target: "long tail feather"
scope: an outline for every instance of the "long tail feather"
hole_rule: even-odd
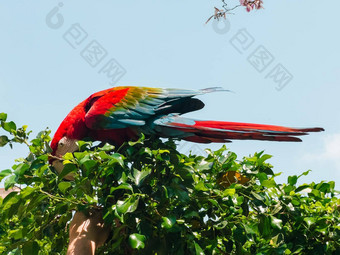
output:
[[[153,122],[156,124],[158,132],[165,134],[169,137],[174,136],[179,137],[179,133],[182,139],[194,142],[204,143],[219,142],[232,142],[229,140],[255,140],[278,141],[299,142],[303,140],[295,136],[307,135],[310,132],[317,132],[324,131],[324,129],[319,127],[311,128],[293,128],[281,126],[246,123],[233,122],[213,121],[206,121],[194,120],[176,116],[171,116],[167,116]]]

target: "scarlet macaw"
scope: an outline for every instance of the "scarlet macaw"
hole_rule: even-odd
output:
[[[240,139],[278,141],[289,141],[298,142],[302,140],[296,136],[305,135],[309,132],[316,132],[323,131],[323,128],[292,128],[270,125],[217,121],[204,121],[185,118],[180,115],[204,108],[204,103],[193,96],[224,90],[220,88],[210,88],[199,90],[168,89],[141,87],[115,87],[95,93],[79,104],[67,115],[57,130],[51,143],[52,155],[62,157],[65,153],[77,151],[78,147],[76,141],[86,139],[108,142],[118,146],[127,141],[137,138],[141,132],[147,135],[156,135],[167,138],[175,138],[200,143],[208,143],[215,142],[224,143],[234,139]],[[52,158],[51,162],[59,173],[63,168],[62,162]]]

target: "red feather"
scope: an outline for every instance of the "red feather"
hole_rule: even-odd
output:
[[[292,128],[280,126],[245,123],[216,121],[203,121],[187,119],[179,115],[200,109],[205,105],[198,99],[193,99],[194,96],[221,90],[220,88],[212,88],[198,91],[177,89],[165,89],[138,87],[115,87],[95,93],[75,107],[67,116],[59,127],[52,141],[51,146],[55,155],[60,140],[65,137],[68,139],[77,140],[88,138],[92,140],[107,141],[119,145],[132,139],[136,139],[140,133],[153,134],[163,137],[179,138],[189,141],[201,143],[220,142],[229,142],[233,139],[244,139],[278,141],[301,141],[297,136],[305,135],[309,132],[318,132],[324,130],[320,128]]]

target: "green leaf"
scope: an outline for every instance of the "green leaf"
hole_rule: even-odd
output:
[[[96,166],[98,162],[94,160],[88,159],[90,160],[87,160],[83,162],[82,163],[82,164],[87,171],[90,171]]]
[[[282,229],[282,220],[277,218],[273,216],[270,216],[271,220],[271,225],[273,228]]]
[[[39,246],[37,242],[35,241],[29,241],[31,242],[26,242],[23,246],[23,255],[38,255],[39,253]]]
[[[167,187],[164,185],[162,185],[163,191],[164,189],[164,194],[167,199],[169,198],[168,191]]]
[[[228,224],[228,221],[221,221],[223,222],[219,222],[219,223],[214,225],[215,228],[218,229],[225,229]]]
[[[296,199],[292,199],[291,203],[296,206],[299,206],[300,205],[300,201]]]
[[[61,179],[65,177],[67,175],[71,173],[76,173],[78,169],[77,168],[74,164],[65,164],[63,169],[61,173],[59,174],[59,178]]]
[[[74,152],[73,154],[75,158],[79,161],[81,161],[85,156],[87,152]]]
[[[137,169],[134,169],[133,175],[134,179],[136,185],[139,186],[143,183],[144,179],[151,173],[151,170],[138,171]]]
[[[115,147],[113,145],[106,143],[103,147],[99,148],[99,150],[104,151],[110,151],[114,150]]]
[[[8,122],[4,122],[3,121],[2,126],[4,129],[5,130],[11,133],[12,133],[12,130],[16,131],[15,130],[17,129],[16,124],[12,121]]]
[[[204,251],[203,250],[199,245],[198,243],[194,242],[195,250],[195,254],[198,255],[205,255]]]
[[[118,153],[113,153],[115,154],[111,155],[111,159],[109,163],[109,164],[113,164],[117,163],[121,166],[124,167],[124,161],[122,155]]]
[[[330,188],[332,191],[335,187],[335,182],[333,181],[328,182],[329,186],[330,184]]]
[[[311,170],[309,170],[302,173],[302,174],[297,177],[300,178],[302,176],[306,176],[310,173],[308,172],[311,172]]]
[[[293,186],[297,183],[298,178],[295,174],[294,176],[289,176],[288,179],[288,183]]]
[[[311,186],[307,184],[303,184],[305,185],[302,185],[297,188],[296,189],[295,191],[296,193],[302,191],[311,187]]]
[[[143,144],[145,139],[145,135],[142,133],[140,136],[139,140],[138,140],[134,142],[130,141],[127,143],[131,146],[134,146],[139,144]]]
[[[268,177],[266,173],[261,172],[256,175],[258,178],[261,184],[262,184],[263,181],[268,180]]]
[[[12,170],[8,169],[4,169],[6,170],[2,170],[0,173],[0,181],[5,177],[11,174],[12,174]]]
[[[111,187],[110,192],[111,193],[112,193],[116,190],[122,189],[125,190],[129,190],[133,192],[133,189],[131,185],[127,183],[122,183],[122,184],[116,187]]]
[[[321,183],[316,186],[316,189],[322,191],[320,192],[328,193],[330,190],[331,185],[328,183],[322,183],[324,182]]]
[[[246,232],[249,234],[259,235],[258,234],[258,229],[256,224],[249,225],[249,222],[248,224],[246,223],[242,225],[244,226]]]
[[[90,141],[77,141],[77,144],[79,148],[79,151],[83,151],[89,149],[90,149],[91,145],[92,147],[92,142]]]
[[[0,113],[0,121],[6,121],[7,119],[7,114],[5,113]]]
[[[60,182],[58,185],[59,190],[63,193],[65,194],[66,190],[71,187],[71,182]]]
[[[280,212],[283,207],[282,206],[280,202],[277,203],[279,204],[276,204],[271,213],[273,214],[271,215],[274,215]]]
[[[307,217],[303,219],[307,224],[308,226],[309,227],[316,222],[316,218],[311,217]]]
[[[63,159],[67,160],[71,160],[74,159],[73,153],[67,152],[63,157]]]
[[[217,207],[219,207],[219,205],[217,201],[213,199],[208,199],[209,202],[211,202],[211,204]]]
[[[276,184],[274,180],[270,179],[271,180],[265,180],[261,183],[262,185],[263,186],[267,188],[271,188],[276,186]]]
[[[258,164],[261,165],[263,164],[263,162],[273,157],[272,156],[272,155],[265,154],[258,160]]]
[[[162,225],[161,223],[162,228],[169,229],[171,229],[174,225],[176,222],[176,217],[174,216],[170,216],[168,217],[162,217]]]
[[[8,137],[4,135],[0,136],[0,147],[2,147],[6,145],[9,141]]]
[[[288,194],[292,191],[294,190],[294,186],[288,185],[284,187],[284,191],[287,195]],[[298,192],[298,189],[295,191]]]
[[[21,255],[21,250],[19,248],[15,248],[17,249],[13,249],[10,253],[9,251],[8,255]]]
[[[198,165],[196,165],[197,170],[202,171],[210,169],[213,163],[212,162],[204,161],[206,160],[201,160]]]
[[[200,216],[198,212],[194,210],[190,210],[186,212],[183,217],[186,218],[191,218],[195,217],[199,218]]]
[[[287,254],[288,255],[292,253],[288,248],[284,250],[284,254]],[[300,251],[297,251],[293,253],[297,254],[300,253],[298,252]]]
[[[151,151],[156,155],[159,154],[170,153],[170,151],[168,150],[157,149],[159,150],[155,150]]]
[[[134,249],[144,249],[145,245],[146,237],[143,235],[136,233],[134,233],[129,236],[129,242],[130,246]]]
[[[314,189],[309,193],[308,194],[309,196],[313,196],[317,198],[321,198],[321,192],[319,190],[315,189]]]
[[[97,204],[98,203],[98,199],[90,196],[86,194],[84,194],[85,197],[88,203],[93,204]]]
[[[257,199],[261,201],[265,200],[264,199],[262,196],[253,191],[251,191],[251,194]]]
[[[234,195],[236,192],[236,190],[232,188],[227,188],[229,189],[225,189],[223,192],[223,196],[234,196]]]
[[[9,190],[8,189],[13,187],[14,185],[15,183],[16,185],[16,178],[18,178],[14,175],[13,175],[9,177],[5,180],[4,184],[5,190]]]
[[[31,141],[32,145],[37,146],[41,146],[42,142],[42,140],[37,138],[35,139],[34,139]]]
[[[21,229],[10,230],[9,232],[9,236],[12,238],[16,239],[16,240],[24,238],[23,237],[22,229],[20,228]]]
[[[18,202],[19,202],[20,198],[18,195],[18,192],[14,191],[10,193],[4,198],[4,199],[2,203],[3,205],[3,206],[2,210],[5,211],[8,209],[14,204]]]
[[[31,196],[29,201],[30,201],[28,205],[26,210],[28,211],[35,210],[38,205],[41,205],[41,203],[46,197],[47,199],[47,195],[41,193],[39,194],[34,194],[34,196]]]
[[[130,196],[127,200],[123,201],[119,200],[117,202],[117,210],[118,214],[122,215],[123,214],[134,212],[137,208],[138,207],[139,197],[134,196]]]
[[[20,194],[22,199],[26,198],[26,197],[31,195],[32,193],[38,189],[38,188],[35,187],[35,188],[27,186],[28,187],[26,187],[20,191]]]
[[[117,241],[113,242],[112,247],[111,245],[112,250],[120,250],[118,249],[122,246],[121,243],[123,242],[124,238],[124,236],[121,236],[117,238]]]
[[[29,165],[24,163],[17,165],[14,172],[17,176],[21,176],[29,169]]]
[[[208,189],[204,184],[204,182],[202,181],[200,182],[199,183],[195,185],[195,189],[199,191],[207,191]]]
[[[150,148],[146,147],[147,148],[142,148],[139,152],[140,155],[147,154],[149,156],[153,155],[152,154],[152,150],[151,152]]]
[[[259,230],[260,232],[264,237],[268,237],[270,235],[271,231],[271,221],[269,217],[263,215],[261,216],[260,217]]]

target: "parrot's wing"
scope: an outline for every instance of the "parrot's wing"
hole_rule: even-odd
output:
[[[224,90],[220,88],[212,88],[201,90],[163,89],[157,88],[135,87],[118,87],[93,94],[88,100],[86,107],[85,123],[88,128],[95,130],[104,130],[121,129],[135,127],[139,127],[139,131],[148,134],[156,134],[162,137],[168,137],[184,139],[190,141],[203,143],[216,142],[228,142],[234,139],[267,140],[272,141],[302,141],[297,136],[305,135],[311,132],[319,132],[324,130],[321,128],[294,128],[279,126],[247,123],[243,123],[219,121],[203,121],[190,119],[179,116],[184,113],[200,109],[205,106],[200,100],[192,97],[210,92]]]
[[[194,96],[211,92],[224,90],[220,88],[212,88],[200,90],[168,89],[140,87],[117,87],[93,94],[88,100],[86,107],[85,123],[88,128],[98,130],[118,129],[136,126],[144,126],[148,120],[153,118],[171,113],[181,114],[203,108],[204,104],[200,100],[192,98]]]

